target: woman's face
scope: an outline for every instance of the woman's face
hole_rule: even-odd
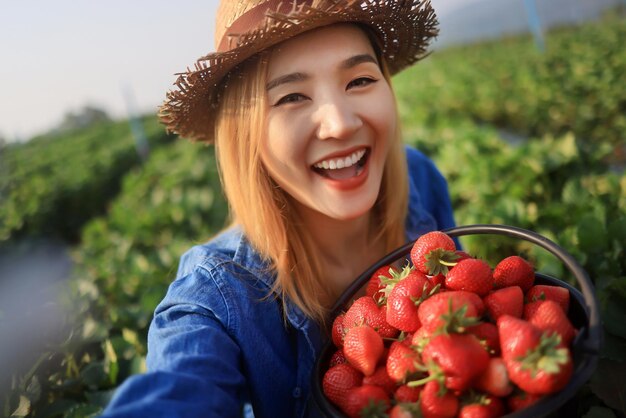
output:
[[[366,35],[355,25],[342,24],[322,28],[297,36],[278,45],[270,52],[267,83],[267,116],[261,151],[262,161],[275,182],[298,202],[301,210],[311,209],[337,220],[355,219],[367,213],[373,206],[378,196],[385,162],[390,145],[396,134],[396,110],[393,94],[376,60],[374,51]]]

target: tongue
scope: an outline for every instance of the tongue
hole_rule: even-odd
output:
[[[339,169],[328,170],[324,170],[325,175],[330,178],[336,180],[341,180],[353,177],[357,175],[357,165],[355,164],[350,167]]]

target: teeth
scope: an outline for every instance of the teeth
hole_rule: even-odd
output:
[[[362,149],[362,150],[357,151],[347,157],[327,160],[322,161],[314,165],[314,167],[324,169],[339,169],[349,167],[357,163],[364,155],[366,151]]]

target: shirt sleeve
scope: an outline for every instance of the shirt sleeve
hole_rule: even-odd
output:
[[[148,344],[148,372],[142,375],[132,376],[121,385],[102,416],[107,418],[136,417],[196,417],[201,416],[242,417],[245,381],[240,369],[240,348],[225,329],[222,313],[227,312],[227,308],[209,309],[202,303],[191,303],[186,295],[188,291],[202,292],[202,281],[208,280],[203,273],[195,272],[189,276],[181,278],[173,283],[166,297],[157,309],[149,331]],[[211,292],[209,287],[204,296],[209,297],[216,303],[224,303],[218,291]],[[193,301],[203,301],[202,296]]]

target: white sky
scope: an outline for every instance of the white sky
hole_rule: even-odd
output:
[[[130,88],[139,112],[155,111],[175,79],[174,74],[193,64],[197,58],[213,50],[214,21],[218,0],[114,0],[102,1],[70,0],[20,0],[0,2],[0,135],[10,140],[25,139],[54,127],[67,111],[76,110],[87,104],[101,107],[114,117],[125,117],[127,111],[123,89]],[[480,0],[431,0],[440,17],[450,9]]]

